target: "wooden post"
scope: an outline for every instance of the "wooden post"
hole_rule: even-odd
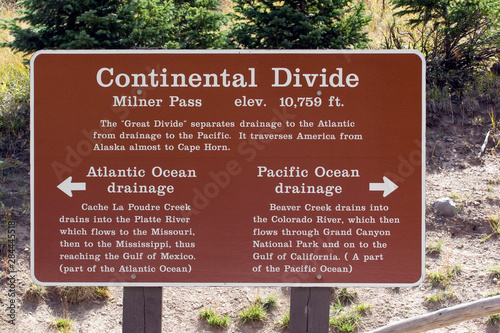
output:
[[[124,287],[123,302],[123,322],[122,333],[156,333],[161,332],[162,320],[162,287]]]
[[[412,333],[423,332],[448,326],[460,322],[490,315],[500,313],[500,295],[488,298],[439,310],[431,313],[397,322],[372,331],[369,333],[400,333],[398,332]]]
[[[331,289],[324,287],[297,287],[291,289],[290,314],[290,333],[327,333],[329,328],[329,319],[330,301]]]

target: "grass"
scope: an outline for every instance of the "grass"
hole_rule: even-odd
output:
[[[264,310],[269,311],[273,310],[277,305],[278,297],[275,295],[270,295],[265,298],[257,297],[256,302],[257,303],[261,304],[264,309]]]
[[[60,287],[55,287],[55,293],[70,304],[76,304],[81,302],[98,300],[107,299],[110,295],[109,291],[107,287],[94,287],[90,286],[86,287],[76,286],[62,286]]]
[[[491,280],[493,281],[497,280],[497,283],[499,279],[500,281],[500,265],[496,264],[498,265],[493,265],[493,266],[489,268],[489,275]]]
[[[258,302],[254,302],[254,303],[247,307],[242,310],[238,315],[239,318],[242,324],[253,321],[261,321],[268,317],[268,314],[263,305]]]
[[[442,289],[439,292],[425,296],[425,304],[429,305],[432,304],[438,304],[451,299],[456,299],[457,297],[453,290],[449,288],[451,281],[463,270],[460,264],[449,265],[447,258],[444,263],[441,267],[434,271],[427,271],[427,277],[428,281],[432,287],[438,288]]]
[[[427,254],[432,255],[438,255],[441,253],[444,242],[444,240],[443,239],[439,239],[437,242],[428,244],[426,250]]]
[[[268,312],[273,310],[277,306],[278,298],[276,295],[270,295],[264,298],[258,296],[256,299],[251,305],[243,309],[238,315],[239,319],[242,324],[253,321],[262,321],[267,318],[269,314]]]
[[[357,300],[358,296],[357,292],[352,292],[347,289],[347,288],[343,288],[336,290],[335,297],[336,297],[336,301],[341,303],[344,306],[352,304]]]
[[[13,208],[6,208],[5,204],[1,201],[3,197],[3,192],[0,191],[0,205],[1,209],[0,214],[0,219],[2,230],[0,230],[1,233],[0,238],[0,255],[5,256],[7,252],[9,241],[8,232],[9,228],[9,224],[11,224],[13,215]],[[7,267],[8,269],[8,264]]]
[[[361,322],[362,321],[362,317],[367,315],[371,310],[371,306],[365,303],[359,304],[352,304],[347,307],[341,304],[340,300],[337,299],[337,303],[333,306],[333,310],[334,314],[330,317],[329,322],[332,327],[334,332],[345,333],[354,332]]]
[[[496,296],[500,295],[500,265],[496,263],[496,265],[491,266],[488,271],[489,271],[489,277],[492,283],[496,286],[496,290],[493,290],[489,292],[485,295],[485,297],[489,297]]]
[[[487,320],[487,324],[494,326],[500,326],[500,314],[493,314],[495,315],[490,315]]]
[[[290,324],[290,313],[288,310],[280,319],[276,321],[275,326],[284,329],[288,329]]]
[[[499,213],[495,215],[491,214],[489,215],[489,219],[488,221],[491,228],[491,233],[484,238],[481,239],[481,242],[483,242],[487,240],[494,235],[500,235],[500,211]]]
[[[355,304],[355,302],[358,297],[357,293],[351,291],[346,288],[336,290],[335,298],[335,305],[332,307],[334,315],[330,317],[329,321],[336,332],[353,332],[361,321],[362,317],[371,312],[371,306],[365,303]],[[269,316],[269,312],[277,306],[278,296],[271,295],[264,298],[259,297],[249,306],[243,309],[238,315],[241,324],[252,322],[265,320]],[[219,324],[221,317],[217,315],[213,309],[209,309],[200,311],[200,316],[206,319],[211,326],[226,327]],[[290,313],[287,312],[275,322],[275,326],[284,329],[288,328],[290,323]]]
[[[344,311],[342,310],[334,316],[330,318],[329,323],[334,327],[334,332],[344,333],[354,332],[361,320],[361,315],[357,313],[348,311]]]
[[[446,272],[440,271],[432,271],[434,272],[429,271],[427,274],[429,281],[430,285],[434,287],[440,286],[444,286],[448,285],[451,280],[447,276]]]
[[[491,214],[489,216],[489,223],[492,229],[492,232],[495,234],[500,234],[500,212],[495,215]]]
[[[6,158],[0,161],[0,177],[4,182],[11,175],[11,171],[22,168],[23,168],[27,167],[22,162],[10,158]]]
[[[53,319],[52,326],[56,328],[58,332],[69,333],[71,332],[71,326],[74,321],[74,320],[69,317],[69,316],[63,316],[65,317],[58,318],[54,320]]]
[[[332,309],[333,315],[330,317],[329,322],[332,327],[334,332],[343,333],[355,332],[356,329],[362,321],[362,317],[371,312],[371,306],[365,303],[357,304],[355,302],[358,297],[357,293],[351,292],[346,288],[343,288],[336,291],[334,302]]]
[[[487,199],[492,201],[495,200],[495,195],[494,197],[495,189],[495,185],[490,183],[488,186],[487,191],[488,192]]]
[[[427,274],[428,280],[432,287],[439,287],[444,289],[450,284],[453,278],[461,272],[461,266],[457,264],[452,266],[445,264],[439,269],[435,271],[428,271]]]
[[[63,307],[63,316],[53,320],[51,324],[58,332],[69,333],[71,332],[71,326],[74,320],[70,318],[66,311],[68,304],[75,304],[86,301],[90,301],[109,297],[109,292],[107,287],[79,287],[65,286],[63,287],[57,287],[50,289],[50,292],[56,294],[61,299]],[[29,293],[31,297],[43,296],[49,292],[32,284],[31,289]]]
[[[38,285],[32,282],[31,281],[30,287],[24,292],[23,299],[29,300],[32,301],[38,301],[44,299],[46,292],[46,287],[44,286]]]
[[[243,324],[256,321],[263,321],[269,316],[269,312],[276,308],[278,301],[278,296],[274,295],[270,295],[264,298],[259,296],[248,306],[241,310],[238,316],[240,323]],[[210,308],[208,309],[199,310],[199,315],[206,320],[210,326],[224,328],[228,326],[230,322],[230,316],[219,316],[214,309]],[[276,322],[276,326],[283,327],[288,327],[289,323],[289,314],[286,314],[280,321]]]
[[[371,305],[364,303],[360,303],[362,304],[358,304],[354,305],[356,312],[358,313],[362,316],[368,315],[371,311]]]
[[[500,146],[500,122],[497,122],[495,114],[495,113],[492,108],[488,113],[488,115],[490,119],[490,138],[493,140],[494,146],[492,149],[495,150]]]
[[[219,327],[224,328],[230,325],[230,320],[229,316],[219,316],[214,309],[205,309],[199,311],[200,316],[205,319],[208,324],[213,327]]]
[[[443,291],[433,294],[426,296],[425,297],[425,301],[427,304],[440,303],[445,301],[449,299],[454,299],[457,297],[453,290],[443,290]]]

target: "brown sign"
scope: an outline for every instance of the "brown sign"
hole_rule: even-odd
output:
[[[40,284],[129,285],[339,285],[418,285],[424,269],[424,162],[424,68],[422,56],[415,52],[249,52],[245,51],[201,52],[141,51],[113,52],[43,52],[37,53],[32,60],[32,275]]]

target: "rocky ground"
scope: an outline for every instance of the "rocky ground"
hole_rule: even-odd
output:
[[[486,121],[468,122],[463,127],[457,117],[430,119],[431,126],[427,130],[426,225],[426,240],[429,251],[426,262],[427,278],[420,286],[409,288],[349,288],[343,292],[352,296],[357,304],[367,304],[368,308],[357,328],[357,332],[367,332],[388,323],[434,311],[438,309],[472,301],[500,293],[499,277],[500,273],[500,236],[494,233],[491,224],[500,219],[500,147],[494,150],[495,141],[490,137],[483,153],[479,156],[485,136],[492,126]],[[107,297],[72,304],[60,291],[53,288],[40,289],[31,283],[29,272],[29,171],[27,166],[5,159],[0,164],[0,200],[2,204],[2,231],[9,220],[15,222],[16,239],[15,256],[15,281],[9,279],[7,260],[2,260],[0,332],[47,332],[56,331],[53,324],[59,318],[68,317],[75,321],[70,326],[71,332],[121,332],[122,310],[122,288],[114,287],[109,288]],[[275,322],[282,319],[289,306],[290,288],[238,287],[171,287],[163,289],[163,332],[282,332]],[[270,295],[276,296],[277,304],[265,320],[243,324],[238,319],[238,313],[259,297],[264,298]],[[500,332],[499,322],[486,317],[459,323],[433,332]],[[231,317],[230,325],[224,329],[213,328],[200,318],[199,310],[212,307],[217,313]],[[433,208],[435,200],[442,197],[450,197],[460,210],[452,217],[437,215]],[[13,299],[15,303],[15,325],[9,324],[9,303]],[[16,297],[8,296],[12,281]],[[9,249],[4,245],[2,257],[6,257]],[[338,291],[332,294],[332,304],[336,299]],[[341,311],[332,307],[332,316]]]

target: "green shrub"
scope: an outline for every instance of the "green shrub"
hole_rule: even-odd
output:
[[[500,50],[500,21],[499,8],[497,0],[391,0],[397,10],[396,15],[403,16],[407,19],[409,24],[420,32],[420,36],[414,39],[418,42],[415,46],[422,51],[427,61],[427,81],[429,85],[441,88],[448,86],[454,91],[460,91],[476,78],[478,71],[485,68],[497,57]]]

